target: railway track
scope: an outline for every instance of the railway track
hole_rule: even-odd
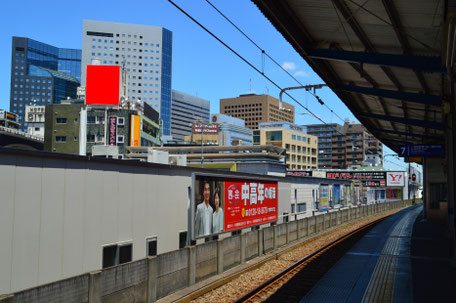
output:
[[[365,225],[342,236],[303,258],[270,279],[259,286],[240,297],[234,302],[299,302],[312,288],[320,279],[355,243],[375,225],[386,218],[382,218]]]

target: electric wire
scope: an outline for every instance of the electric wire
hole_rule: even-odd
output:
[[[281,90],[283,89],[280,86],[270,78],[263,73],[250,62],[232,48],[222,40],[203,25],[199,22],[183,9],[171,0],[167,0],[169,2],[190,19],[210,35],[229,50],[248,65],[266,79],[277,88]],[[317,116],[309,109],[285,91],[284,93],[288,96],[315,118],[321,122],[326,125],[329,124]],[[338,134],[345,136],[346,135],[335,129]],[[401,166],[397,163],[386,160],[385,161]],[[277,64],[281,67],[278,63],[274,60],[276,64]],[[256,44],[252,39],[252,43]],[[265,54],[271,59],[269,55]],[[301,84],[297,79],[296,81]],[[293,78],[295,77],[290,74]],[[249,40],[249,38],[244,34]],[[264,53],[264,51],[260,48]]]
[[[249,61],[242,56],[226,43],[199,22],[183,9],[171,0],[167,0],[169,2],[190,19],[210,35],[229,50],[248,65],[258,73],[261,75],[277,88],[281,90],[283,89],[274,81],[265,74],[263,73]],[[327,123],[323,120],[317,117],[312,111],[297,100],[286,91],[284,93],[312,115],[321,122],[326,125]],[[339,134],[343,135],[342,133]]]
[[[226,20],[234,27],[247,39],[263,53],[261,54],[265,56],[268,58],[283,71],[301,86],[305,85],[301,82],[294,76],[290,73],[280,64],[262,48],[252,39],[230,19],[213,4],[208,0],[204,0],[215,10]],[[343,119],[335,112],[325,103],[321,104],[324,105],[330,112],[336,116],[342,121],[346,121]],[[305,90],[310,93],[312,95],[318,100],[317,95],[310,90]]]

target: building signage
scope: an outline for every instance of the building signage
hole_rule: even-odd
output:
[[[362,171],[340,172],[330,172],[328,171],[325,176],[329,179],[350,180],[385,180],[386,178],[386,172],[381,171]]]
[[[131,129],[130,136],[130,146],[137,147],[141,146],[140,145],[140,135],[141,119],[139,115],[133,115],[132,113],[131,117],[131,121],[130,125]]]
[[[387,175],[387,186],[401,186],[401,187],[405,185],[404,180],[405,179],[404,172],[388,172]]]
[[[307,177],[311,177],[313,175],[313,171],[287,171],[287,175],[292,176]]]
[[[0,111],[0,119],[4,119],[16,122],[18,121],[18,115],[10,112],[6,111],[1,110],[3,111]]]
[[[117,135],[116,131],[117,125],[117,117],[109,117],[108,120],[108,145],[112,146],[116,146]]]
[[[375,180],[371,180],[367,181],[361,181],[362,186],[365,187],[386,187],[386,181],[384,180],[379,180],[381,181]]]
[[[196,175],[194,181],[194,202],[193,239],[265,223],[278,220],[278,185],[277,181],[273,181],[260,179],[248,179],[226,178],[222,176],[212,176]]]
[[[202,124],[200,123],[193,123],[193,134],[201,134],[203,131],[203,134],[212,134],[217,135],[219,131],[219,124],[217,123]]]
[[[421,145],[413,145],[401,146],[398,155],[401,157],[443,157],[445,156],[444,147],[442,144],[435,144],[427,145],[423,144]]]

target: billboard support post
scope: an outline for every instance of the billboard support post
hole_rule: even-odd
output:
[[[246,257],[246,235],[245,233],[241,233],[240,238],[240,262],[241,264],[245,263]]]
[[[194,285],[196,280],[196,247],[194,246],[189,246],[188,249],[188,286]]]
[[[258,234],[258,255],[259,257],[263,255],[264,246],[263,241],[263,231],[264,230],[261,229],[257,230]]]
[[[217,273],[219,274],[223,273],[224,269],[224,264],[223,259],[224,261],[223,248],[223,239],[218,239],[217,244]]]

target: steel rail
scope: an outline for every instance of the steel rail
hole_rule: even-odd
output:
[[[389,216],[375,220],[344,235],[329,243],[310,254],[301,259],[257,287],[238,298],[235,302],[254,302],[263,301],[260,297],[263,297],[280,282],[285,281],[283,285],[299,272],[305,268],[309,264],[315,260],[324,253],[335,247],[337,245],[357,234],[377,224],[387,218]]]

